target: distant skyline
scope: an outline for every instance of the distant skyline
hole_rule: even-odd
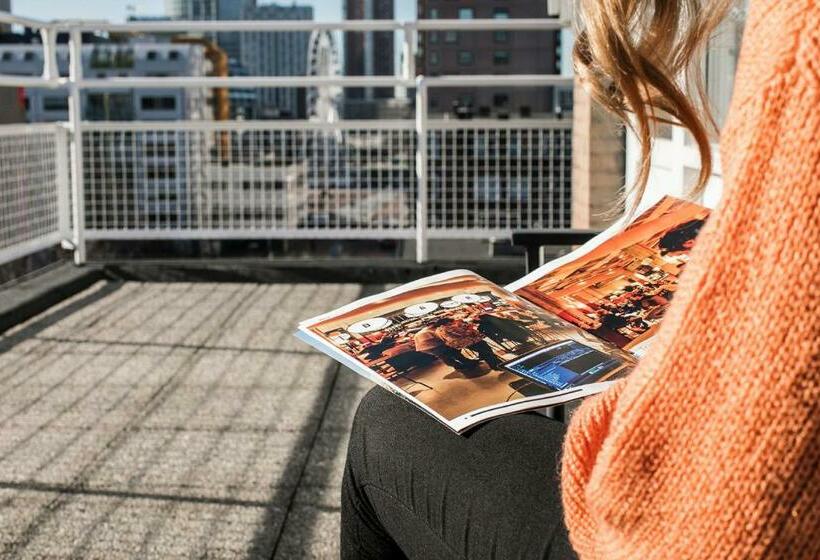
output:
[[[79,3],[75,0],[11,0],[13,14],[47,21],[57,19],[103,19],[112,22],[124,22],[129,15],[145,16],[165,15],[165,0],[83,0]],[[315,21],[336,21],[342,19],[342,8],[343,0],[299,0],[295,2],[287,0],[278,2],[260,1],[259,4],[268,4],[277,3],[283,5],[299,4],[313,6]],[[414,19],[416,14],[416,3],[405,0],[395,0],[395,18],[401,20]]]

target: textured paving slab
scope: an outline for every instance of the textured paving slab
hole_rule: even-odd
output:
[[[355,407],[368,385],[350,372],[345,372],[290,336],[297,321],[358,298],[362,287],[351,285],[100,282],[0,337],[0,556],[11,558],[337,558],[339,488],[349,427]]]

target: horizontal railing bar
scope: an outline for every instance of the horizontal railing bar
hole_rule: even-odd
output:
[[[428,130],[486,129],[498,130],[509,129],[572,129],[572,120],[563,120],[551,118],[522,118],[500,119],[475,118],[467,119],[450,119],[428,119],[427,126]]]
[[[0,125],[0,137],[7,136],[30,134],[35,134],[47,132],[55,132],[63,126],[58,123],[15,123],[13,124],[4,124]]]
[[[400,86],[413,87],[416,81],[394,76],[342,76],[336,77],[314,76],[259,76],[255,77],[241,76],[223,77],[209,76],[195,77],[184,76],[180,77],[149,77],[86,79],[77,82],[78,87],[85,89],[97,89],[114,88],[118,89],[139,88],[196,88],[200,87],[207,88],[223,87],[230,88],[274,87],[389,87]]]
[[[510,239],[512,234],[512,230],[521,231],[521,228],[497,229],[467,228],[440,228],[430,227],[427,231],[428,239],[482,239],[497,238]]]
[[[470,20],[454,19],[416,20],[401,21],[397,20],[346,20],[330,22],[319,22],[311,20],[228,20],[206,21],[163,21],[112,23],[105,21],[75,21],[55,22],[51,25],[58,29],[76,29],[84,31],[133,32],[213,32],[236,31],[311,31],[316,30],[363,31],[432,30],[455,30],[468,31],[491,30],[554,30],[571,26],[570,21],[551,18],[524,18],[500,19],[474,19]]]
[[[446,76],[424,77],[423,82],[430,87],[490,87],[500,85],[514,87],[541,86],[573,86],[573,76],[553,75],[545,75],[511,74],[509,75],[460,75]]]
[[[62,234],[59,232],[53,232],[42,237],[19,242],[4,248],[0,248],[0,264],[4,264],[31,254],[54,246],[58,244],[62,241]]]
[[[233,229],[229,230],[221,229],[125,229],[117,230],[88,228],[85,234],[86,239],[92,240],[149,240],[172,239],[258,239],[262,238],[281,239],[410,239],[415,236],[416,228],[386,229],[371,228],[363,229],[331,228],[323,229]]]
[[[275,130],[322,130],[326,131],[355,129],[360,130],[415,130],[415,123],[413,119],[369,120],[342,120],[331,123],[314,121],[289,119],[285,120],[182,121],[84,121],[83,127],[86,132],[109,131],[214,131]],[[460,119],[434,118],[428,120],[427,129],[433,130],[478,129],[572,129],[572,121],[548,118],[474,119]]]
[[[172,239],[254,239],[261,238],[284,239],[411,239],[415,237],[416,230],[412,228],[382,229],[373,228],[365,229],[332,228],[294,229],[182,229],[90,229],[86,229],[86,240],[149,240]],[[510,238],[512,229],[452,228],[428,228],[430,239],[465,239]]]
[[[86,132],[105,131],[151,130],[168,131],[212,131],[277,130],[292,130],[296,129],[313,130],[324,130],[331,131],[341,129],[403,130],[415,130],[415,125],[413,119],[399,120],[342,120],[331,123],[315,121],[287,119],[289,120],[270,120],[194,121],[84,121],[83,127]]]
[[[224,77],[207,76],[195,77],[152,77],[85,79],[77,82],[78,87],[85,89],[98,89],[161,88],[173,87],[178,88],[212,88],[216,87],[239,88],[264,87],[390,87],[398,86],[413,87],[417,85],[416,80],[410,80],[397,76],[340,76],[336,77],[314,76],[268,76],[250,77],[246,76]],[[500,85],[512,87],[543,86],[572,86],[574,77],[558,75],[521,74],[511,75],[463,75],[424,77],[424,84],[430,87],[496,87]]]
[[[0,74],[0,87],[12,87],[47,88],[51,89],[60,87],[65,84],[64,80],[50,80],[34,76],[23,76]]]
[[[412,22],[412,26],[419,31],[443,30],[464,31],[497,30],[535,31],[558,30],[572,26],[570,21],[554,18],[512,18],[508,19],[494,18],[486,18],[482,19],[422,19]]]
[[[20,16],[4,11],[0,11],[0,23],[15,24],[36,29],[52,26],[54,24],[40,20]]]

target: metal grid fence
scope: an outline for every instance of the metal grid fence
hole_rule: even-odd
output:
[[[359,121],[329,125],[300,122],[212,123],[88,123],[84,132],[85,235],[89,239],[232,238],[247,237],[300,238],[411,238],[415,235],[417,194],[415,129],[411,121]],[[430,237],[485,237],[509,234],[512,230],[569,227],[571,214],[571,124],[560,122],[443,122],[432,123],[428,132],[428,224]]]
[[[64,129],[56,124],[32,125],[10,125],[0,127],[0,263],[4,263],[56,244],[69,236],[69,205],[67,151],[68,146]]]
[[[366,237],[412,237],[414,224],[415,144],[412,122],[343,123],[331,126],[307,123],[129,123],[87,125],[83,138],[85,201],[85,231],[87,238],[129,239],[273,237],[277,238]]]
[[[483,237],[508,235],[515,230],[571,227],[571,123],[561,121],[527,122],[455,122],[432,125],[428,140],[428,224],[431,237]]]

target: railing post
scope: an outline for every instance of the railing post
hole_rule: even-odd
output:
[[[70,31],[69,46],[70,63],[69,68],[69,122],[71,133],[71,185],[73,220],[73,232],[74,258],[75,264],[79,266],[84,264],[86,260],[86,248],[84,236],[85,222],[84,195],[83,154],[82,109],[82,93],[78,85],[82,77],[82,39],[81,32],[75,28]]]
[[[58,228],[61,235],[61,241],[66,242],[71,241],[72,237],[71,222],[71,189],[70,178],[71,174],[69,148],[69,137],[67,128],[60,124],[55,124],[55,131],[56,186],[57,192],[58,222]],[[73,242],[69,245],[74,248]]]
[[[401,76],[407,80],[414,80],[416,72],[416,64],[414,50],[414,45],[416,41],[417,33],[417,29],[415,24],[410,22],[404,22],[403,27],[403,51],[405,76]]]
[[[40,33],[43,46],[43,57],[44,55],[42,78],[51,81],[55,81],[59,79],[59,72],[56,53],[56,39],[57,31],[49,27],[44,27],[40,29]]]
[[[423,76],[419,76],[416,80],[415,109],[416,149],[416,170],[417,186],[416,209],[416,262],[421,263],[426,262],[428,257],[428,233],[427,229],[428,215],[428,153],[427,149],[428,113],[427,85]]]

